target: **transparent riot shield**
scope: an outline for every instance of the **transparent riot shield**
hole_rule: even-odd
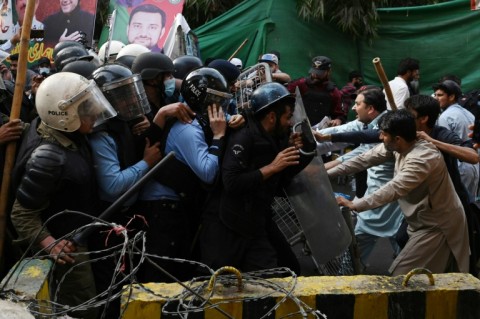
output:
[[[326,172],[321,157],[315,156],[311,163],[302,171],[295,176],[285,191],[302,229],[311,251],[312,255],[319,264],[324,264],[343,253],[351,243],[352,237],[348,227],[337,204],[331,184]],[[295,131],[301,131],[304,135],[306,139],[314,139],[310,124],[305,112],[300,94],[297,87],[296,96],[296,104],[293,116],[294,126]],[[302,152],[308,154],[312,150],[302,150]]]

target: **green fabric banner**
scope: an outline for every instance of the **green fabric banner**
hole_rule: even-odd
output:
[[[432,94],[431,85],[447,72],[461,77],[464,91],[480,87],[480,71],[476,67],[476,60],[480,59],[480,29],[479,25],[480,11],[470,11],[470,0],[456,0],[440,4],[418,7],[379,9],[380,18],[378,32],[379,36],[370,44],[366,41],[356,41],[328,22],[322,23],[307,22],[297,16],[296,0],[246,0],[231,10],[193,31],[198,35],[203,60],[212,57],[228,59],[245,39],[249,40],[236,56],[242,60],[245,66],[255,64],[258,56],[271,50],[278,50],[281,54],[280,66],[281,70],[290,74],[293,79],[304,76],[308,73],[312,56],[323,55],[330,57],[333,61],[333,79],[340,88],[347,82],[348,73],[353,70],[359,70],[363,72],[366,84],[380,84],[372,63],[373,58],[380,57],[387,76],[391,79],[395,78],[397,65],[402,58],[411,57],[419,59],[421,67],[420,88],[422,93]]]

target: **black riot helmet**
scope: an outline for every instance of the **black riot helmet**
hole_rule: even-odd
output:
[[[269,82],[259,86],[256,90],[252,93],[250,102],[251,104],[251,109],[254,114],[264,111],[278,102],[283,101],[291,105],[293,109],[295,102],[295,96],[288,91],[282,84],[275,82]]]
[[[78,60],[68,63],[62,70],[62,72],[70,72],[78,74],[88,79],[90,79],[92,74],[98,66],[91,61],[79,60]]]
[[[147,52],[141,54],[134,59],[132,66],[132,71],[141,75],[142,80],[151,80],[157,77],[161,73],[173,73],[174,67],[172,60],[167,56],[161,53],[157,52]]]
[[[129,68],[123,65],[115,63],[107,64],[100,67],[93,72],[92,77],[100,88],[104,95],[118,113],[117,117],[124,121],[132,121],[141,117],[142,115],[150,112],[150,107],[141,78],[139,74],[133,74]]]
[[[74,46],[69,46],[59,51],[56,56],[54,62],[57,72],[59,72],[69,63],[74,61],[81,60],[91,61],[93,58],[84,47]]]
[[[115,63],[108,63],[98,68],[93,72],[92,77],[95,81],[98,86],[102,87],[106,84],[119,80],[127,78],[132,76],[133,72],[129,69],[121,64]]]
[[[181,93],[185,100],[192,110],[199,112],[205,111],[208,106],[214,103],[218,106],[225,107],[233,96],[226,92],[228,92],[227,84],[225,79],[220,72],[212,68],[202,67],[189,73],[182,82]]]
[[[202,61],[197,57],[195,56],[185,55],[183,56],[177,57],[174,61],[173,59],[174,69],[173,76],[178,79],[184,79],[186,75],[190,73],[193,70],[203,66]]]
[[[54,61],[58,53],[59,52],[65,48],[74,46],[79,47],[85,48],[83,44],[79,42],[75,41],[64,41],[57,43],[54,48],[52,56]]]

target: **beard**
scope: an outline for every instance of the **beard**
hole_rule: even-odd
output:
[[[279,121],[278,120],[275,124],[275,126],[273,132],[273,136],[280,139],[283,139],[288,137],[292,129],[292,127],[282,127],[279,123]]]
[[[391,152],[394,152],[395,151],[394,147],[392,143],[388,143],[384,142],[384,145],[387,150]]]

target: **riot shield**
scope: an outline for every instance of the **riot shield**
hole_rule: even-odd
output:
[[[320,264],[324,264],[343,253],[351,243],[352,237],[348,227],[343,217],[334,195],[330,181],[328,177],[321,157],[315,156],[311,162],[305,169],[295,176],[285,191],[293,209],[294,210],[314,258]],[[296,96],[296,104],[293,116],[294,125],[296,132],[300,129],[304,134],[306,139],[314,138],[308,119],[305,112],[300,94],[297,87]],[[305,154],[309,151],[302,150]]]

